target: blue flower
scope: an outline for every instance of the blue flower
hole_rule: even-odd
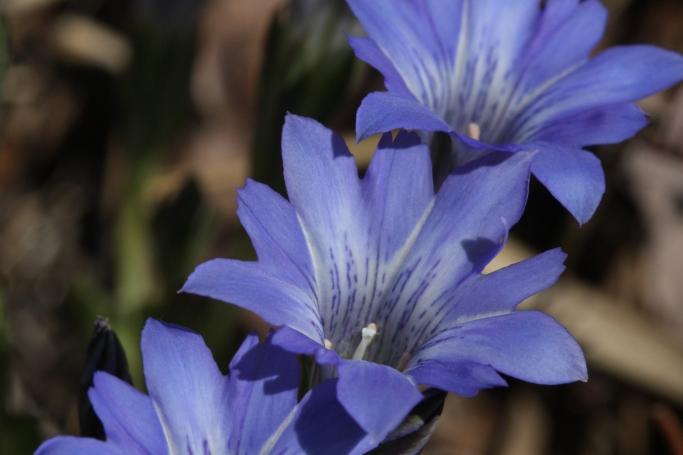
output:
[[[384,75],[387,92],[373,93],[365,98],[357,114],[357,132],[359,140],[375,133],[401,128],[431,132],[439,131],[452,133],[456,154],[461,157],[475,150],[537,150],[531,171],[580,223],[588,221],[597,207],[604,191],[604,175],[599,160],[583,148],[589,145],[616,143],[631,137],[646,124],[646,118],[633,102],[667,88],[683,78],[683,58],[675,53],[644,45],[612,47],[591,59],[589,54],[603,34],[607,13],[598,0],[548,0],[542,10],[539,0],[346,0],[367,32],[368,38],[351,38],[350,42],[358,57],[379,70]]]
[[[37,450],[37,454],[109,454],[113,455],[146,454],[248,455],[278,453],[302,453],[361,454],[378,445],[372,436],[363,431],[337,401],[337,380],[328,380],[312,390],[297,405],[297,396],[300,379],[299,363],[295,356],[268,343],[259,344],[257,335],[248,336],[230,363],[230,376],[224,376],[216,365],[211,353],[199,335],[177,326],[173,326],[149,319],[143,331],[141,343],[145,375],[149,396],[144,395],[126,383],[104,372],[96,373],[89,395],[95,410],[105,429],[106,441],[68,436],[58,436],[47,441]],[[361,395],[367,392],[366,399],[384,398],[380,389],[364,388],[357,391]]]
[[[312,120],[289,115],[285,123],[282,142],[285,178],[289,202],[267,186],[250,181],[238,194],[238,214],[258,254],[258,262],[217,259],[200,265],[187,280],[183,291],[226,301],[255,312],[278,329],[272,342],[292,351],[316,356],[324,377],[338,375],[340,403],[369,432],[377,414],[404,415],[420,398],[415,383],[473,396],[479,389],[507,384],[496,371],[535,383],[556,384],[586,379],[586,364],[580,348],[566,330],[548,316],[536,311],[514,311],[519,302],[554,283],[564,268],[564,254],[557,249],[493,273],[481,275],[484,266],[497,254],[507,236],[507,227],[518,221],[526,203],[531,155],[527,153],[490,155],[465,166],[447,178],[435,196],[429,152],[416,135],[401,132],[394,141],[389,134],[383,137],[364,178],[360,180],[354,159],[342,139]],[[360,390],[369,384],[382,384],[387,394],[394,393],[395,400],[367,402]]]

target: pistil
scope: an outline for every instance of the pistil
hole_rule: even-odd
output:
[[[361,331],[362,336],[361,340],[354,353],[352,359],[355,360],[363,360],[365,356],[367,350],[370,344],[374,338],[377,334],[377,326],[375,323],[371,323],[366,327],[364,327]]]

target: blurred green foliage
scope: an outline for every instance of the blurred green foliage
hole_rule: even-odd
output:
[[[342,0],[319,1],[303,0],[293,0],[276,15],[269,29],[260,80],[259,100],[252,141],[253,175],[256,180],[268,183],[280,191],[284,191],[280,150],[280,133],[286,112],[312,117],[323,123],[333,123],[343,106],[349,105],[354,93],[358,93],[367,66],[355,58],[346,38],[356,24]]]

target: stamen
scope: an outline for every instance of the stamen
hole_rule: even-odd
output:
[[[481,136],[481,131],[480,127],[477,123],[473,122],[470,122],[467,127],[467,133],[471,138],[475,140],[479,140]]]
[[[333,347],[333,343],[328,339],[324,339],[324,345],[326,349],[331,350]]]
[[[377,333],[377,325],[374,323],[370,323],[369,325],[361,330],[362,338],[352,357],[353,360],[362,360],[365,356],[366,351],[373,339]]]
[[[404,352],[400,358],[398,362],[398,364],[396,368],[400,371],[404,371],[408,364],[411,359],[411,356],[409,352]]]

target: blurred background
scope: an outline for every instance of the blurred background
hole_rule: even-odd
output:
[[[44,438],[60,433],[76,434],[88,425],[88,403],[80,401],[93,369],[106,368],[144,388],[139,355],[139,333],[149,315],[188,326],[202,333],[223,368],[246,332],[266,328],[255,316],[220,303],[176,293],[195,265],[214,256],[254,259],[254,251],[235,216],[235,192],[249,175],[283,191],[279,141],[285,111],[310,116],[345,134],[361,165],[366,165],[374,146],[372,139],[357,146],[353,140],[354,113],[365,93],[382,87],[381,77],[352,56],[345,36],[362,33],[340,0],[1,0],[0,41],[0,454],[30,454]],[[511,243],[492,267],[498,267],[560,244],[569,254],[568,271],[559,285],[524,305],[545,309],[569,327],[581,342],[589,359],[589,383],[546,388],[512,381],[510,389],[490,390],[471,400],[450,396],[426,454],[683,454],[683,86],[641,102],[652,124],[629,143],[596,149],[606,168],[609,189],[594,219],[581,229],[541,186],[534,183],[526,215],[513,232]],[[602,47],[621,43],[650,43],[683,52],[683,2],[679,0],[604,0],[612,15]]]

